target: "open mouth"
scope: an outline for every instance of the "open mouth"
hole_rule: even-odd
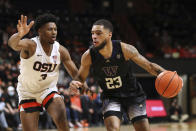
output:
[[[55,41],[56,39],[56,37],[52,37],[52,40]]]
[[[93,43],[95,46],[98,45],[98,42],[93,42]]]

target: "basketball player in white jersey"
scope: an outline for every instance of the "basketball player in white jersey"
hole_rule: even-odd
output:
[[[78,70],[72,60],[68,51],[56,41],[57,31],[57,26],[56,24],[57,20],[55,16],[51,14],[44,14],[37,17],[36,21],[31,21],[29,25],[27,23],[27,17],[22,15],[21,16],[20,20],[18,20],[17,28],[18,32],[12,35],[9,40],[8,43],[9,46],[16,51],[20,51],[20,57],[21,61],[20,66],[20,74],[18,78],[18,82],[17,91],[19,95],[19,104],[20,116],[22,124],[23,131],[37,131],[38,129],[39,112],[45,108],[52,118],[56,125],[59,131],[69,131],[69,128],[67,124],[66,116],[65,105],[62,98],[58,95],[56,86],[58,78],[59,72],[59,66],[61,62],[65,65],[64,66],[73,79],[76,75]],[[22,39],[29,31],[33,25],[38,34],[38,36],[31,39]]]

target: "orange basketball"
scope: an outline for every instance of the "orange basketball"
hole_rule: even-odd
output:
[[[183,85],[183,83],[182,78],[178,75],[176,71],[172,72],[173,71],[165,71],[161,73],[157,76],[155,83],[155,86],[158,93],[162,96],[167,98],[171,98],[177,95],[180,91]]]

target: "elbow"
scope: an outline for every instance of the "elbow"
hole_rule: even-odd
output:
[[[8,46],[12,48],[12,49],[16,51],[15,47],[13,46],[12,42],[8,41]]]
[[[20,47],[16,45],[10,40],[8,40],[8,46],[10,47],[15,51],[19,51],[21,50],[17,47]]]
[[[14,51],[15,49],[16,48],[12,45],[14,45],[12,41],[9,39],[8,42],[8,46],[12,48]]]

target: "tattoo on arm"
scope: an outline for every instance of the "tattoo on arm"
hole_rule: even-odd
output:
[[[166,70],[164,69],[160,66],[154,63],[151,63],[150,66],[153,73],[153,74],[157,76],[158,75],[162,72]]]
[[[153,69],[156,74],[157,75],[158,75],[162,72],[163,72],[164,69],[160,69],[163,68],[159,66],[156,64],[152,63],[150,64],[152,71]]]
[[[159,74],[163,71],[166,69],[164,69],[160,66],[147,60],[146,58],[141,55],[135,47],[130,45],[126,45],[126,47],[125,51],[126,55],[128,58],[129,59],[131,59],[137,64],[153,75],[157,76]]]
[[[161,73],[162,71],[159,69],[155,69],[155,71],[157,74],[157,75]]]

